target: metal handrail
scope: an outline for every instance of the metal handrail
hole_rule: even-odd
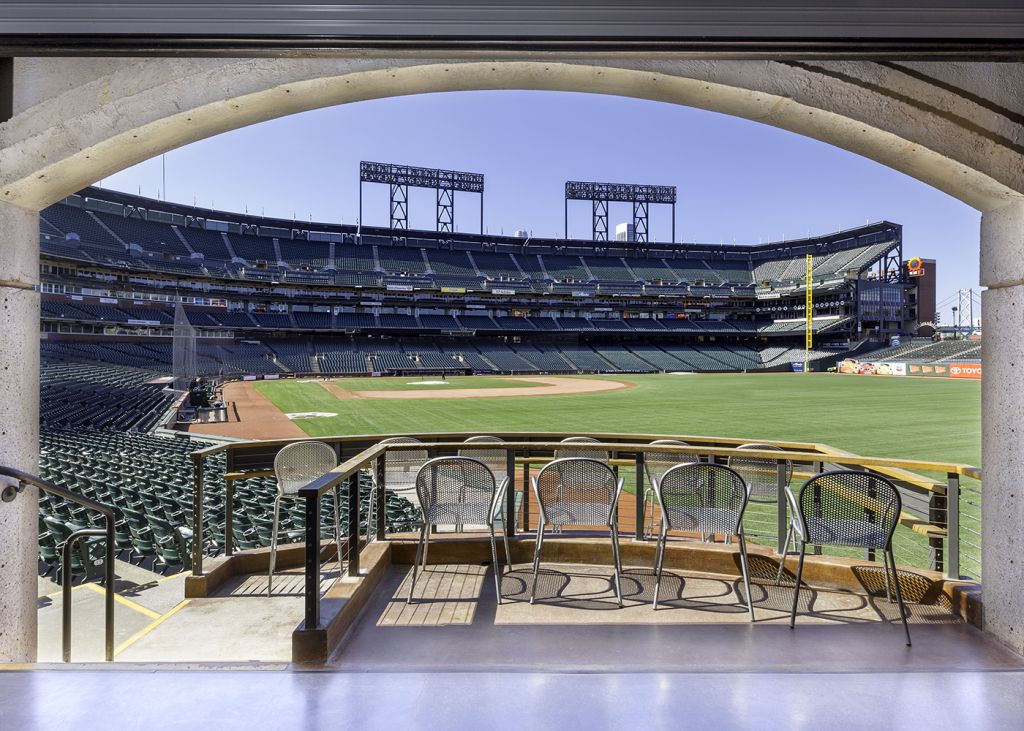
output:
[[[637,536],[643,535],[644,458],[649,451],[716,458],[740,457],[810,464],[817,473],[827,464],[861,469],[870,468],[883,472],[913,470],[946,473],[946,484],[904,472],[899,478],[927,496],[945,517],[932,520],[934,527],[946,531],[948,547],[943,565],[948,576],[959,579],[959,481],[961,477],[981,479],[981,469],[972,465],[894,458],[867,457],[837,450],[825,444],[758,440],[784,450],[782,454],[776,449],[737,449],[749,440],[716,437],[607,433],[590,433],[619,463],[636,465]],[[344,483],[349,495],[349,576],[359,576],[359,520],[358,471],[373,465],[379,485],[383,480],[383,459],[388,451],[424,450],[432,452],[495,448],[495,444],[464,442],[465,438],[478,432],[443,432],[400,435],[417,437],[421,442],[380,444],[381,440],[397,435],[360,435],[317,437],[322,441],[342,447],[349,442],[371,444],[298,490],[298,496],[305,500],[306,531],[305,596],[305,628],[314,630],[319,624],[320,586],[320,497]],[[205,459],[218,453],[255,448],[275,449],[303,439],[281,439],[229,443],[192,452],[196,479],[193,573],[202,574],[202,470]],[[508,473],[514,476],[516,464],[525,466],[524,481],[532,458],[543,459],[535,453],[552,453],[563,445],[560,441],[567,433],[545,432],[493,432],[505,441],[499,445],[508,454]],[[784,470],[780,470],[778,504],[779,551],[787,523],[784,493]],[[376,538],[384,539],[384,490],[378,490]],[[225,475],[228,481],[267,474],[266,470],[242,470]],[[649,444],[657,439],[673,438],[688,441],[688,445]],[[509,515],[515,511],[515,493],[511,489],[507,495]],[[929,537],[941,551],[942,536]],[[514,535],[515,521],[508,521],[509,535]],[[524,518],[528,521],[528,503],[524,500]]]
[[[62,585],[62,657],[64,662],[71,662],[71,617],[72,605],[71,590],[71,551],[75,543],[83,537],[98,536],[106,538],[105,555],[105,661],[114,661],[114,631],[115,583],[114,561],[115,541],[114,533],[115,521],[114,511],[110,507],[57,486],[40,478],[13,468],[0,465],[0,476],[15,480],[22,486],[26,484],[84,507],[98,512],[104,516],[106,529],[88,528],[75,531],[67,538],[62,547],[61,581]]]

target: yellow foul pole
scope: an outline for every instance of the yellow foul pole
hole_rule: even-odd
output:
[[[806,258],[805,293],[805,346],[804,369],[805,373],[809,372],[809,353],[812,347],[813,341],[813,308],[812,292],[813,284],[812,280],[813,272],[813,256],[807,253]]]

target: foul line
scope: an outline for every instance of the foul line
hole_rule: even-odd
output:
[[[116,593],[114,593],[114,601],[128,607],[153,619],[160,618],[159,613],[134,602]],[[92,583],[85,583],[79,586],[85,587],[101,595],[106,595],[105,590]]]
[[[175,614],[191,602],[191,599],[185,599],[166,613],[162,615],[158,615],[156,620],[133,635],[115,648],[114,652],[115,656],[119,654],[143,637],[149,634],[165,621]]]

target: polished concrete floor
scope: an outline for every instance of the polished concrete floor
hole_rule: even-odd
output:
[[[125,646],[113,665],[0,670],[0,729],[136,728],[150,731],[185,728],[254,729],[384,728],[441,729],[709,728],[722,729],[931,729],[940,725],[966,729],[1024,729],[1024,660],[957,619],[942,604],[914,604],[909,608],[914,647],[906,648],[896,608],[881,595],[804,589],[796,631],[786,624],[793,586],[774,586],[770,576],[757,576],[752,589],[756,622],[750,623],[736,577],[694,574],[666,576],[662,585],[663,609],[652,611],[653,577],[648,569],[627,569],[623,580],[624,608],[617,609],[607,567],[547,564],[542,571],[536,604],[528,604],[529,568],[522,565],[502,577],[503,604],[495,600],[493,574],[487,565],[434,565],[419,579],[414,604],[408,605],[409,567],[392,567],[337,654],[324,667],[302,668],[274,660],[285,650],[264,638],[294,624],[295,603],[302,601],[290,571],[275,583],[275,599],[264,600],[265,576],[240,577],[213,600],[170,609],[174,592],[158,585],[129,599],[161,615],[158,626]],[[92,602],[100,593],[87,588],[76,590],[76,602]],[[263,659],[242,640],[268,648]]]
[[[1024,721],[1024,672],[962,672],[951,669],[943,672],[865,673],[629,673],[587,674],[534,672],[430,673],[376,673],[268,671],[156,671],[0,672],[0,727],[22,731],[78,728],[159,730],[201,728],[287,731],[293,729],[531,729],[747,729],[759,731],[922,729],[942,727],[980,731],[1021,729]]]

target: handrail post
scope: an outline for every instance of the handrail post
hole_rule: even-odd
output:
[[[515,492],[515,449],[508,449],[506,452],[506,472],[508,480],[505,498],[506,502],[505,509],[505,519],[503,522],[503,530],[506,536],[514,538],[516,531]]]
[[[310,630],[316,629],[319,625],[320,611],[320,561],[319,542],[320,528],[319,494],[314,493],[305,495],[305,572],[304,623],[305,629]]]
[[[360,547],[359,534],[360,512],[360,501],[358,471],[346,478],[346,483],[348,498],[348,527],[347,531],[348,559],[349,563],[348,570],[349,576],[357,578],[360,574]],[[339,555],[339,576],[341,572],[341,559]]]
[[[91,528],[81,529],[70,534],[62,547],[61,579],[62,583],[62,656],[64,662],[71,662],[71,631],[72,587],[71,554],[74,547],[81,538],[92,536],[112,537],[113,529],[112,518],[104,513],[108,523],[106,528],[102,530]],[[113,612],[114,608],[113,591],[113,544],[111,540],[105,553],[108,562],[105,568],[105,575],[108,581],[105,593],[105,639],[106,651],[105,656],[108,661],[113,660]],[[89,561],[88,550],[85,551],[85,559]]]
[[[376,488],[375,494],[376,504],[374,508],[376,521],[376,540],[381,541],[386,540],[386,499],[385,482],[386,478],[385,463],[385,455],[381,454],[377,459],[375,463],[375,471],[374,480]]]
[[[530,464],[528,460],[529,456],[529,449],[525,455],[527,459],[523,466],[522,486],[523,490],[522,506],[523,524],[523,529],[524,533],[528,533],[530,529],[529,527],[530,511]]]
[[[200,576],[203,572],[203,541],[204,519],[203,511],[204,499],[203,493],[204,485],[204,457],[194,451],[191,455],[193,463],[193,513],[192,528],[193,532],[192,559],[192,576]]]
[[[234,481],[225,477],[225,556],[229,557],[233,556],[233,503]]]
[[[960,580],[960,479],[958,474],[950,471],[947,475],[947,494],[946,498],[947,512],[947,559],[944,572],[949,579]]]
[[[635,540],[647,540],[644,530],[646,507],[644,482],[645,460],[645,453],[642,451],[638,451],[635,456],[635,491],[636,489],[635,498],[636,511],[635,520]]]
[[[788,470],[785,461],[779,460],[777,464],[777,545],[776,549],[778,554],[782,555],[786,548],[785,541],[789,529],[788,514],[788,501],[786,497]]]
[[[114,563],[115,549],[115,519],[113,513],[105,515],[106,523],[105,581],[105,660],[111,662],[114,658],[114,640],[115,636],[114,623],[115,599],[115,567]]]

